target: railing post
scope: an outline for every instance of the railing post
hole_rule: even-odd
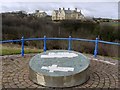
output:
[[[21,47],[21,54],[23,58],[24,56],[24,35],[21,39],[22,46]]]
[[[44,52],[46,52],[46,36],[44,36]]]
[[[69,41],[68,46],[68,50],[71,50],[71,39],[72,41],[71,36],[69,36]]]
[[[98,50],[98,40],[100,39],[96,38],[95,45],[94,54],[94,58],[98,57],[97,56]]]

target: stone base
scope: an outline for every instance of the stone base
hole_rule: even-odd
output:
[[[35,83],[45,86],[50,87],[70,87],[79,85],[85,83],[89,78],[89,69],[88,68],[85,70],[79,73],[68,76],[56,76],[58,77],[50,76],[46,76],[40,73],[37,73],[34,71],[29,67],[29,76],[30,80],[31,80]]]
[[[36,55],[32,58],[31,59],[29,63],[29,76],[30,80],[34,82],[35,83],[45,86],[50,87],[70,87],[79,85],[85,83],[89,78],[89,66],[90,62],[87,57],[82,54],[78,52],[65,50],[49,50],[51,51],[44,52]]]

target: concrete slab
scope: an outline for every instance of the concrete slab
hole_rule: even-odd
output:
[[[32,81],[36,83],[44,86],[53,87],[70,87],[74,86],[79,85],[87,81],[89,77],[89,72],[88,70],[90,62],[87,57],[80,53],[74,51],[62,50],[49,50],[49,51],[38,54],[33,57],[32,58],[29,63],[29,73],[30,71],[29,77]]]

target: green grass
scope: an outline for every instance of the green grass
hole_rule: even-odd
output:
[[[120,57],[116,57],[106,56],[101,56],[107,58],[112,58],[114,60],[120,60]],[[90,56],[89,55],[93,56],[93,54],[89,54],[84,52],[82,53],[86,56]],[[102,55],[98,55],[96,56],[100,56]]]
[[[13,55],[13,54],[21,54],[21,45],[18,45],[18,44],[3,44],[3,45],[0,45],[0,50],[1,52],[0,52],[0,55]],[[43,52],[43,49],[38,49],[34,47],[31,47],[30,46],[28,47],[28,46],[25,46],[25,54],[29,54],[29,53],[40,53]],[[109,57],[109,58],[112,58],[113,60],[120,60],[120,58],[119,57],[110,57],[110,56],[104,56],[104,57]],[[83,52],[83,54],[87,56],[87,55],[91,55]],[[92,55],[92,54],[91,54]]]
[[[118,57],[111,57],[111,58],[116,60],[120,60],[120,58]]]
[[[120,24],[119,22],[114,22],[110,24],[113,25],[111,26],[118,27]]]
[[[16,45],[12,44],[13,45],[9,44],[2,44],[4,45],[0,45],[0,51],[1,51],[0,55],[10,55],[17,54],[21,54],[21,46],[20,45]],[[25,54],[32,53],[39,53],[43,51],[43,49],[39,49],[32,47],[25,46]]]

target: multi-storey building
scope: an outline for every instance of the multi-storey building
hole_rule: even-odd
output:
[[[38,10],[36,10],[34,14],[34,16],[39,17],[46,17],[47,15],[47,13],[45,12],[41,12]]]
[[[65,10],[65,8],[61,9],[60,7],[59,10],[53,10],[52,15],[52,20],[72,20],[70,19],[77,20],[85,20],[85,18],[83,14],[80,12],[82,11],[78,12],[76,7],[75,10],[70,10],[70,8],[67,9],[69,10]]]

